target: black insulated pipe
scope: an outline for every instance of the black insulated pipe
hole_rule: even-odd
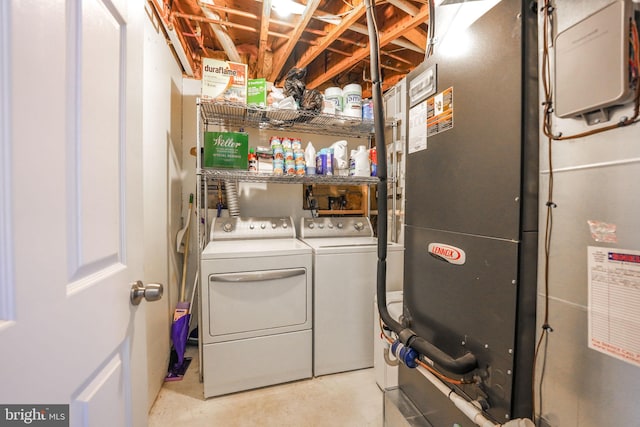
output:
[[[375,18],[375,5],[374,0],[365,0],[367,24],[370,44],[370,64],[372,83],[372,94],[374,114],[374,126],[377,156],[377,173],[379,180],[377,185],[378,195],[378,220],[377,225],[378,243],[377,284],[376,288],[377,300],[377,307],[383,322],[394,332],[407,340],[403,344],[412,348],[449,372],[462,375],[470,372],[477,367],[477,360],[472,353],[467,353],[457,359],[453,358],[426,340],[418,336],[410,329],[406,329],[390,315],[387,308],[386,293],[387,226],[387,175],[385,129],[385,119],[383,107],[381,74],[379,56],[379,43],[377,26]]]

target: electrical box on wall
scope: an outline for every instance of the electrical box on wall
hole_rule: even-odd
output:
[[[630,84],[629,73],[629,44],[630,24],[633,11],[630,0],[620,0],[610,4],[558,34],[555,43],[555,111],[557,116],[563,118],[581,116],[616,105],[624,104],[633,98],[634,91]]]

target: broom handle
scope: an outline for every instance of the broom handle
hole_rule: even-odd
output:
[[[192,200],[191,198],[189,205],[187,220],[185,244],[185,247],[183,261],[183,268],[181,282],[180,298],[179,301],[184,301],[186,280],[186,276],[188,263],[189,243],[190,237],[190,230],[191,212]]]
[[[188,258],[190,234],[190,226],[192,209],[193,201],[193,193],[191,193],[189,199],[187,219],[185,230],[186,236],[184,244],[185,244],[185,247],[183,259],[183,268],[181,282],[181,286],[179,298],[179,301],[184,301],[185,288],[186,280],[186,275],[188,263]]]

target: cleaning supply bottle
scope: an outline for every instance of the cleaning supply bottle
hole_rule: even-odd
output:
[[[248,168],[249,172],[256,173],[258,172],[258,168],[257,157],[255,153],[253,148],[251,148],[248,155]]]
[[[355,164],[354,176],[370,176],[371,171],[369,161],[369,153],[364,145],[360,145],[357,150],[354,156]]]
[[[369,150],[369,155],[371,163],[371,171],[370,175],[373,176],[377,176],[377,152],[376,147],[374,147]]]
[[[316,151],[312,143],[309,141],[305,149],[304,156],[306,167],[306,175],[316,175]]]

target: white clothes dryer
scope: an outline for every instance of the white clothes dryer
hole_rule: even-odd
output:
[[[312,262],[311,249],[296,239],[295,228],[291,218],[232,218],[214,218],[211,226],[210,241],[201,255],[201,317],[204,396],[209,397],[311,377],[312,373]]]

